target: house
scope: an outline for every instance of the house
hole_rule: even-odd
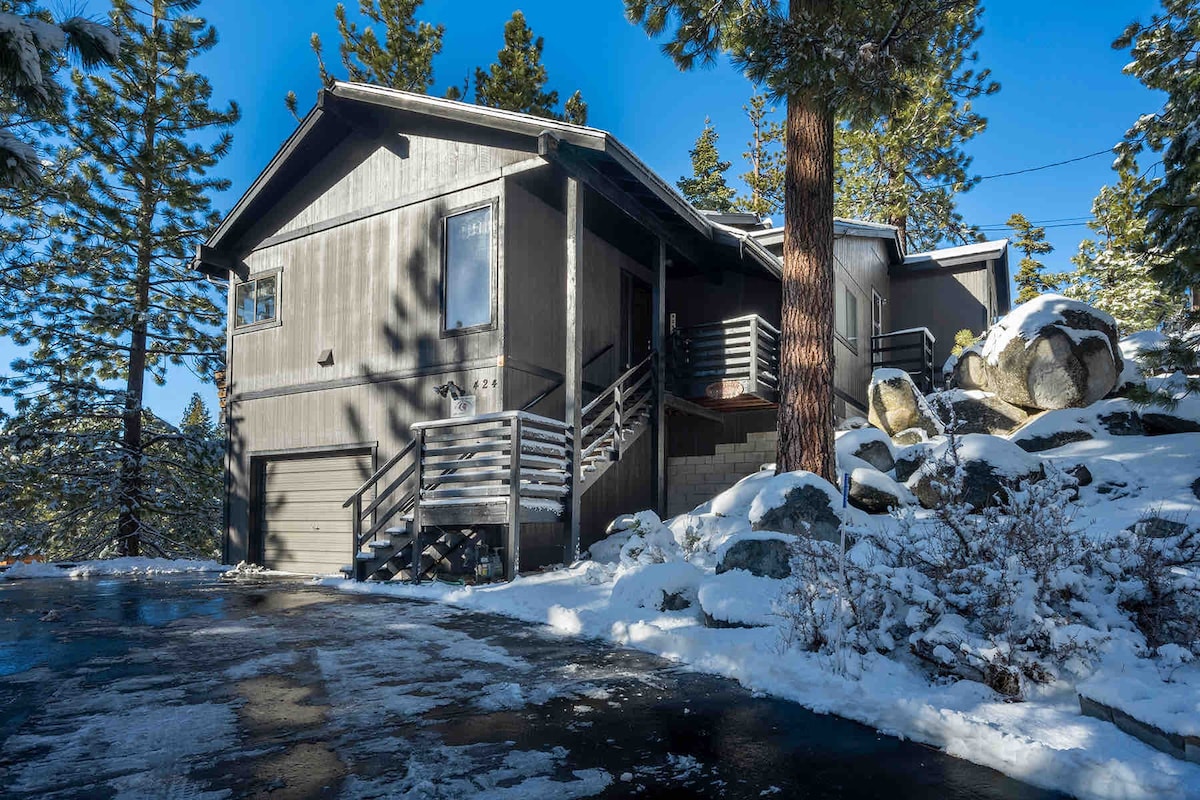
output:
[[[501,552],[506,574],[568,560],[600,537],[612,516],[637,508],[665,509],[702,475],[688,459],[713,459],[718,448],[768,442],[775,425],[781,234],[744,215],[714,216],[697,211],[610,134],[596,129],[368,85],[332,84],[197,254],[196,268],[229,284],[225,416],[228,431],[226,561],[246,559],[277,569],[310,573],[346,571],[360,578],[413,577],[469,566],[485,552]],[[862,413],[871,361],[893,356],[872,343],[889,341],[893,272],[904,260],[894,229],[839,221],[838,413]],[[923,345],[915,375],[932,370],[932,351]]]

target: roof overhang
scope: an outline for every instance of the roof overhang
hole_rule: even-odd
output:
[[[890,225],[843,218],[834,218],[834,237],[851,236],[881,239],[888,250],[891,264],[899,264],[904,255],[897,227]],[[769,250],[773,248],[782,248],[784,237],[785,227],[748,231],[749,235],[757,242]]]
[[[917,276],[944,271],[949,272],[988,268],[992,269],[996,288],[998,309],[1001,314],[1006,314],[1011,308],[1011,297],[1008,258],[1008,238],[976,243],[909,255],[902,263],[891,269],[891,274],[896,277]]]
[[[365,84],[337,82],[321,91],[316,104],[209,238],[193,263],[207,275],[227,273],[247,250],[241,240],[270,207],[322,157],[353,133],[385,139],[406,133],[415,135],[456,130],[465,136],[473,129],[500,136],[506,145],[538,155],[581,180],[702,269],[720,258],[710,250],[712,244],[737,247],[741,256],[775,275],[779,271],[775,259],[766,249],[741,237],[728,235],[726,226],[715,223],[695,208],[613,136],[602,130],[545,118]],[[382,120],[378,113],[381,108],[388,112]]]

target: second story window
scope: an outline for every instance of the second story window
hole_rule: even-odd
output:
[[[452,333],[491,327],[494,322],[494,281],[493,206],[486,206],[448,216],[444,219],[443,240],[443,289],[442,304],[444,333]]]
[[[235,288],[234,323],[235,329],[243,328],[271,323],[277,320],[278,283],[279,275],[275,273],[240,283]]]

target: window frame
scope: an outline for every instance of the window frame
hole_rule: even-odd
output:
[[[278,267],[249,275],[232,286],[230,304],[230,323],[234,335],[278,327],[282,325],[282,279],[283,267]],[[238,325],[237,293],[240,287],[271,277],[275,278],[275,313],[273,318],[242,325]]]
[[[858,295],[851,289],[849,284],[844,282],[835,282],[835,322],[834,327],[836,338],[842,342],[853,353],[857,355],[859,338],[858,331],[859,316],[858,312],[859,300]],[[852,336],[848,336],[841,330],[838,323],[839,311],[844,315],[846,311],[846,297],[853,297],[855,305]],[[846,320],[848,327],[851,320]]]
[[[438,225],[440,267],[439,272],[439,313],[440,339],[494,330],[498,328],[499,217],[499,197],[493,197],[486,200],[452,209],[441,215]],[[489,276],[490,318],[488,322],[460,328],[447,328],[448,262],[449,251],[448,242],[448,223],[451,218],[484,209],[489,209],[491,223],[489,257]]]
[[[882,335],[884,331],[884,301],[882,296],[873,286],[871,292],[872,296],[871,301],[871,333],[872,337]],[[878,318],[876,318],[876,311],[878,311]]]

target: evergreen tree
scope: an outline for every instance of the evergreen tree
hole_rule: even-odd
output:
[[[783,193],[784,157],[781,147],[784,131],[782,124],[769,118],[774,109],[767,109],[768,98],[761,93],[751,97],[748,105],[743,107],[752,128],[752,137],[743,156],[751,168],[740,177],[750,190],[749,196],[738,199],[737,208],[765,218],[783,209]]]
[[[1014,281],[1018,289],[1017,304],[1024,303],[1044,293],[1058,289],[1059,281],[1055,278],[1044,274],[1044,264],[1033,257],[1037,255],[1047,254],[1053,251],[1053,246],[1045,240],[1045,227],[1035,226],[1022,214],[1014,213],[1006,223],[1014,234],[1013,247],[1024,252]]]
[[[180,426],[180,430],[186,433],[193,433],[201,437],[214,435],[215,430],[210,412],[199,393],[193,393],[185,410]]]
[[[940,55],[936,42],[945,30],[977,3],[972,0],[789,0],[788,4],[755,0],[625,0],[628,15],[654,37],[673,24],[674,30],[664,49],[683,70],[699,62],[711,64],[725,51],[756,85],[764,86],[771,96],[788,100],[785,142],[784,218],[786,233],[783,255],[778,468],[782,471],[805,469],[834,480],[833,387],[833,248],[835,121],[840,118],[859,124],[891,109],[912,93],[914,76],[925,75]]]
[[[1161,254],[1171,253],[1171,258],[1158,261],[1158,273],[1176,288],[1195,283],[1200,275],[1200,136],[1200,7],[1196,0],[1162,0],[1162,11],[1147,24],[1132,23],[1113,44],[1117,49],[1132,48],[1133,61],[1124,69],[1149,88],[1166,94],[1165,102],[1159,112],[1142,115],[1128,131],[1125,142],[1118,146],[1121,167],[1132,169],[1137,155],[1145,149],[1162,153],[1163,178],[1140,202],[1139,211],[1147,220],[1148,245]]]
[[[73,75],[76,112],[65,129],[72,170],[51,223],[52,238],[39,257],[19,269],[20,290],[8,286],[0,304],[0,332],[32,351],[16,362],[2,389],[14,398],[22,440],[44,465],[67,464],[74,491],[65,494],[59,520],[72,519],[77,535],[115,542],[120,553],[133,555],[143,546],[158,554],[188,548],[171,534],[192,510],[171,505],[177,465],[171,454],[183,435],[150,413],[142,404],[146,378],[164,383],[169,365],[187,365],[200,375],[210,375],[219,364],[224,341],[215,334],[225,320],[212,287],[195,279],[188,266],[191,252],[218,220],[208,194],[228,187],[228,181],[207,176],[230,146],[229,128],[240,116],[235,103],[223,110],[212,107],[209,81],[189,68],[191,60],[215,47],[217,33],[193,13],[197,0],[154,0],[146,7],[116,0],[111,18],[124,46],[110,77]]]
[[[559,101],[558,91],[544,91],[548,78],[546,67],[541,62],[544,45],[544,37],[535,37],[522,12],[518,10],[504,26],[504,45],[497,55],[497,60],[486,69],[476,68],[474,78],[474,102],[479,105],[526,113],[542,117],[558,119],[586,126],[588,107],[577,90],[566,102],[564,115],[556,111]],[[466,92],[453,87],[447,94],[450,99],[465,100]]]
[[[31,0],[0,0],[0,187],[9,187],[37,180],[41,172],[41,157],[30,140],[47,134],[47,126],[60,122],[67,96],[57,75],[69,54],[86,68],[113,63],[119,54],[119,39],[108,27],[77,16],[59,22]]]
[[[444,27],[416,20],[415,15],[424,0],[359,0],[359,11],[370,23],[362,29],[348,18],[344,4],[338,2],[335,12],[340,38],[339,57],[348,80],[425,94],[434,83],[433,58],[442,51]],[[328,85],[334,78],[326,66],[321,38],[314,32],[309,43],[317,57],[322,84]],[[297,99],[294,92],[288,92],[285,103],[293,115],[297,115]],[[382,40],[375,26],[382,30]]]
[[[972,50],[981,33],[977,7],[966,7],[949,17],[933,39],[936,56],[924,71],[911,77],[911,94],[888,114],[883,114],[867,126],[839,125],[835,132],[837,159],[835,210],[841,216],[885,222],[897,226],[902,241],[911,252],[933,249],[945,239],[961,243],[980,240],[979,230],[967,225],[955,208],[955,194],[969,190],[979,180],[969,175],[971,160],[962,147],[986,128],[986,119],[972,110],[973,99],[998,91],[998,84],[990,80],[990,70],[974,71],[977,54]]]
[[[676,183],[683,196],[698,209],[725,212],[733,211],[735,191],[726,184],[725,173],[731,168],[731,162],[720,160],[716,144],[719,137],[708,118],[706,118],[704,128],[690,152],[693,171],[692,177],[681,177]]]
[[[1179,303],[1155,276],[1170,259],[1158,253],[1147,241],[1146,221],[1139,210],[1147,195],[1155,189],[1155,183],[1127,168],[1120,169],[1117,185],[1103,187],[1093,202],[1092,210],[1093,218],[1088,225],[1098,238],[1082,240],[1078,253],[1071,259],[1077,270],[1067,276],[1063,294],[1081,300],[1114,316],[1123,334],[1156,328],[1179,307]]]

